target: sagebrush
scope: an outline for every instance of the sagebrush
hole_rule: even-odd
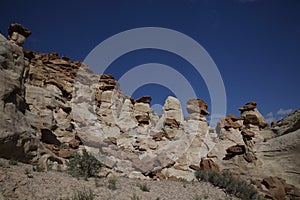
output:
[[[67,164],[67,169],[68,173],[75,177],[79,178],[80,177],[84,177],[85,179],[96,176],[103,164],[92,155],[85,150],[83,150],[81,155],[78,152],[74,153],[66,164]]]
[[[219,173],[211,170],[207,171],[201,170],[197,170],[195,173],[197,180],[202,181],[210,182],[211,183],[215,186],[222,188],[224,188],[227,193],[232,194],[242,199],[253,200],[258,200],[262,199],[257,190],[252,186],[246,182],[242,180],[235,178],[229,173],[225,172],[226,173]]]

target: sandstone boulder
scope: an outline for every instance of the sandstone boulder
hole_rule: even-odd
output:
[[[200,165],[200,169],[203,170],[207,171],[210,170],[218,172],[220,172],[219,166],[210,159],[207,159],[201,158]]]
[[[243,119],[246,126],[252,125],[257,126],[260,128],[264,128],[268,126],[268,125],[261,113],[260,113],[256,107],[257,103],[255,102],[251,102],[247,103],[242,107],[238,109],[241,111],[241,116]]]
[[[300,198],[300,190],[293,186],[289,184],[287,184],[285,180],[281,178],[277,177],[269,176],[271,177],[267,177],[262,180],[261,184],[265,186],[267,190],[261,190],[267,195],[264,195],[268,198],[270,198],[276,200],[286,199],[287,197],[290,199],[295,199]]]
[[[246,111],[251,111],[252,109],[252,111],[256,108],[257,104],[255,101],[251,101],[253,102],[249,102],[247,103],[243,106],[239,108],[239,112],[240,110],[241,112],[242,113]]]
[[[135,100],[136,103],[145,103],[150,104],[150,103],[152,99],[150,96],[144,96],[142,97],[141,97]]]
[[[271,128],[275,133],[275,134],[279,136],[285,134],[295,131],[299,129],[300,129],[300,109],[299,109],[294,112],[290,114],[286,117],[272,124]]]
[[[187,102],[187,110],[189,114],[196,113],[200,113],[202,115],[207,115],[211,114],[207,111],[208,105],[206,102],[201,99],[192,98],[194,99],[189,99]]]
[[[28,36],[29,37],[31,35],[31,31],[19,24],[11,24],[9,27],[8,32],[8,36],[9,40],[20,46],[22,46]]]

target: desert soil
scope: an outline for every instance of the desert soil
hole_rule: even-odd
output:
[[[214,200],[237,199],[237,198],[228,195],[221,189],[215,187],[208,183],[196,181],[192,182],[160,181],[135,180],[122,177],[112,178],[90,178],[87,180],[79,179],[75,178],[64,172],[54,171],[38,172],[33,170],[33,166],[31,165],[21,163],[17,163],[17,165],[11,165],[8,160],[0,159],[0,200],[5,199],[26,199],[30,200],[39,199],[46,199],[50,200],[59,199],[71,199],[73,194],[79,191],[87,191],[91,190],[93,192],[95,199],[104,200],[130,200],[134,195],[140,199],[145,200],[185,200],[208,199]],[[109,183],[112,179],[116,179],[116,189],[109,189]],[[146,185],[150,191],[148,192],[142,191],[138,185]]]

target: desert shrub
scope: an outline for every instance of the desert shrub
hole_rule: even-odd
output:
[[[201,200],[201,197],[197,194],[196,193],[193,197],[193,200]]]
[[[92,191],[90,190],[88,191],[84,190],[82,191],[77,191],[74,195],[73,193],[72,200],[94,200],[94,196]]]
[[[60,200],[94,200],[94,195],[92,191],[90,190],[88,191],[84,189],[83,191],[76,191],[72,196],[72,198],[60,198]]]
[[[6,166],[4,162],[0,162],[0,167],[5,167]]]
[[[242,199],[253,200],[258,200],[262,199],[257,190],[246,182],[240,179],[238,179],[234,178],[231,174],[226,172],[224,173],[219,173],[214,171],[210,171],[198,170],[195,173],[196,180],[209,182],[215,186],[225,189],[226,193],[235,195],[236,196]]]
[[[8,165],[18,165],[18,161],[13,159],[12,159],[11,160],[10,159],[8,163],[10,164]]]
[[[131,200],[141,200],[141,198],[135,194],[133,194],[133,197],[132,195]]]
[[[108,188],[111,190],[116,190],[117,188],[116,187],[117,179],[115,177],[111,177],[110,179],[109,177],[108,184]]]
[[[92,155],[85,150],[83,150],[82,154],[80,154],[77,152],[74,153],[66,164],[67,164],[67,172],[73,176],[79,178],[79,177],[83,177],[86,179],[90,177],[96,176],[96,175],[99,171],[102,165],[100,161],[99,161]]]
[[[150,192],[150,189],[146,183],[142,184],[137,184],[137,185],[142,191],[146,192]]]
[[[35,166],[33,166],[33,171],[37,172],[41,172],[45,171],[45,168],[43,166],[39,165]]]

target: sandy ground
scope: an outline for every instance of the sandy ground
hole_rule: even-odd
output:
[[[224,193],[221,189],[215,187],[208,183],[202,182],[185,182],[163,181],[153,181],[135,180],[121,177],[113,178],[89,178],[87,181],[82,179],[79,180],[63,172],[54,171],[40,172],[33,171],[33,166],[21,163],[14,165],[10,165],[8,160],[0,159],[0,200],[5,199],[26,199],[30,200],[39,199],[47,199],[51,200],[58,199],[71,199],[72,195],[78,191],[90,190],[93,192],[95,199],[104,200],[131,200],[134,195],[140,199],[145,200],[187,200],[210,199],[212,200],[237,199]],[[138,185],[146,185],[150,192],[142,191]],[[115,180],[116,189],[110,189],[109,185],[113,187],[112,180]]]

